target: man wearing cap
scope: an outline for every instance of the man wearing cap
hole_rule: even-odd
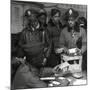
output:
[[[51,17],[48,23],[48,30],[50,34],[50,38],[52,42],[52,49],[51,53],[50,58],[48,61],[48,66],[49,66],[53,67],[59,63],[60,59],[58,55],[56,55],[54,50],[56,50],[54,49],[58,47],[58,44],[61,31],[62,25],[60,21],[60,16],[61,14],[60,10],[59,10],[55,8],[56,9],[51,9]]]
[[[37,17],[38,15],[36,11],[30,10],[28,9],[25,13],[25,15],[28,20],[27,26],[26,26],[22,32],[19,43],[19,45],[22,49],[24,53],[24,56],[26,56],[26,60],[25,64],[22,64],[17,71],[15,77],[13,84],[13,86],[15,89],[32,88],[36,88],[47,87],[47,84],[40,80],[39,77],[40,73],[39,72],[41,67],[45,67],[44,66],[46,62],[46,57],[48,57],[44,55],[46,55],[44,51],[44,49],[48,47],[49,44],[48,43],[47,37],[48,38],[46,35],[47,35],[46,32],[44,34],[42,29],[41,31],[40,28],[40,23],[38,21]]]
[[[78,16],[79,16],[79,13],[73,9],[71,8],[66,11],[64,21],[65,19],[67,23],[67,27],[64,28],[61,33],[59,42],[60,48],[64,48],[64,52],[68,54],[69,53],[68,49],[75,48],[76,48],[78,49],[76,49],[78,53],[83,54],[86,50],[86,41],[87,43],[86,37],[86,33],[84,28],[79,28],[79,26],[76,21]],[[79,40],[80,38],[81,40],[81,45],[82,43],[81,48],[78,48],[78,47],[77,44]],[[57,49],[56,52],[59,53],[60,53],[59,49]]]
[[[43,9],[41,9],[37,17],[40,24],[40,30],[44,32],[42,33],[46,32],[48,34],[45,36],[48,36],[47,40],[49,44],[49,46],[50,47],[46,48],[47,53],[47,57],[49,57],[51,52],[51,45],[50,34],[47,27],[47,21],[46,23],[47,18],[47,14],[45,10]]]
[[[46,11],[43,9],[42,8],[39,12],[39,13],[37,17],[41,25],[41,27],[46,27],[47,25],[46,26],[47,15]]]

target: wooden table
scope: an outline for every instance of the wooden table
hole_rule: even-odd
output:
[[[68,80],[70,82],[68,86],[81,85],[86,85],[87,83],[87,75],[85,71],[83,71],[82,75],[83,73],[83,77],[79,79],[78,79],[74,77],[70,74],[71,75],[67,75],[63,77],[57,77],[59,78],[64,78]],[[40,80],[47,81],[55,81],[55,79],[56,77],[44,77],[39,79],[42,79]]]

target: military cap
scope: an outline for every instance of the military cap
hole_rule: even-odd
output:
[[[25,12],[24,16],[29,17],[32,15],[33,15],[37,16],[38,14],[38,12],[36,10],[32,9],[27,9]]]
[[[65,20],[67,21],[70,17],[74,18],[75,20],[79,15],[78,11],[77,11],[72,8],[69,9],[65,12],[64,19]]]
[[[38,18],[44,15],[46,18],[47,16],[47,14],[45,10],[43,9],[42,8],[39,12],[38,16],[37,14],[37,18]]]

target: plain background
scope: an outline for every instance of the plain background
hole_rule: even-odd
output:
[[[0,3],[0,90],[10,90],[10,46],[11,48],[10,43],[11,43],[10,40],[10,0],[1,0]],[[73,4],[79,4],[88,5],[87,11],[88,15],[87,13],[88,28],[87,32],[88,36],[87,40],[88,44],[87,46],[88,52],[88,85],[84,86],[74,86],[64,87],[48,88],[36,89],[39,90],[56,90],[54,89],[60,90],[60,89],[64,90],[68,89],[69,90],[78,90],[76,89],[81,90],[90,90],[90,70],[89,72],[90,64],[89,66],[90,60],[89,61],[90,57],[89,53],[90,46],[89,48],[90,44],[90,34],[89,36],[90,32],[90,24],[89,26],[90,20],[89,22],[90,18],[90,10],[89,10],[90,8],[89,3],[90,5],[90,0],[50,0],[52,1],[48,0],[27,0],[27,1],[33,1],[48,2],[60,3]],[[26,1],[24,0],[21,1]],[[28,90],[30,90],[29,88]]]

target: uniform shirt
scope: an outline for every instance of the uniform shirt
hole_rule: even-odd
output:
[[[48,29],[50,35],[50,39],[51,39],[54,45],[54,48],[57,48],[59,40],[61,29],[62,28],[61,23],[58,23],[57,27],[53,22],[51,22],[53,23],[49,22]],[[60,24],[60,25],[59,26],[59,24]]]
[[[37,66],[38,66],[38,67],[42,65],[43,61],[43,59],[47,56],[47,52],[44,51],[44,49],[49,47],[49,42],[48,44],[49,41],[48,40],[47,31],[43,31],[37,30],[33,31],[29,29],[29,31],[26,27],[22,32],[21,37],[19,43],[19,44],[24,51],[24,55],[26,56],[28,63],[29,61],[32,65]]]
[[[86,40],[87,42],[86,37],[86,33],[84,29],[85,28],[80,28],[80,32],[74,32],[74,37],[73,37],[71,32],[68,31],[68,27],[65,27],[62,31],[60,37],[59,44],[60,48],[61,48],[65,47],[69,49],[72,48],[76,48],[77,46],[77,44],[76,44],[79,38],[80,39],[81,37],[81,41],[82,45],[81,48],[82,52],[85,52],[86,50]]]
[[[46,47],[48,44],[47,45],[48,39],[47,41],[46,31],[45,33],[45,37],[44,39],[43,32],[38,30],[34,31],[28,30],[26,27],[22,32],[20,39],[19,44],[24,50],[26,52],[30,54],[34,53],[38,54],[36,53],[39,53],[39,51],[42,51],[45,45]]]

